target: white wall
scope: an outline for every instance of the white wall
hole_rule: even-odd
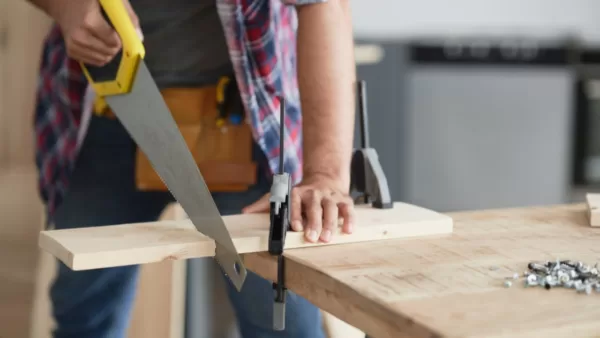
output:
[[[580,34],[583,39],[595,43],[600,43],[600,1],[595,0],[429,0],[351,0],[353,11],[353,17],[356,37],[391,37],[410,38],[426,36],[442,37],[459,35],[484,36],[490,35],[504,37],[508,35],[554,38],[573,33]]]

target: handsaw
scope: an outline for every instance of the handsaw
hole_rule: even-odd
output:
[[[103,16],[116,31],[122,41],[122,48],[113,60],[102,67],[98,67],[81,63],[82,69],[96,95],[105,101],[131,136],[140,149],[147,157],[155,170],[174,197],[180,204],[198,231],[215,240],[215,259],[239,292],[244,282],[247,272],[209,190],[189,149],[147,66],[144,61],[145,49],[126,10],[123,0],[99,0]]]

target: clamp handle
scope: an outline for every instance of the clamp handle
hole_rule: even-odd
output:
[[[102,14],[109,24],[115,29],[121,40],[122,44],[122,48],[112,60],[101,68],[83,63],[80,64],[85,75],[98,97],[128,93],[131,89],[139,63],[145,56],[145,49],[122,0],[99,0]]]

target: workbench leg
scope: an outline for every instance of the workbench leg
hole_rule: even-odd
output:
[[[128,338],[184,338],[185,318],[186,274],[186,260],[167,261],[149,264],[145,264],[141,267],[136,297],[132,311],[132,316],[128,334]],[[185,215],[179,211],[178,205],[172,204],[167,207],[161,216],[160,220],[178,220],[185,219]]]

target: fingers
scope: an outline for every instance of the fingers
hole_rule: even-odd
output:
[[[299,232],[303,230],[302,219],[302,203],[301,196],[298,189],[294,188],[291,193],[290,213],[290,219],[292,230]]]
[[[338,207],[336,201],[332,198],[326,198],[322,200],[323,216],[323,229],[320,236],[320,240],[327,243],[330,242],[333,234],[337,228],[338,222]]]
[[[67,43],[67,50],[70,56],[83,62],[94,65],[100,66],[110,61],[115,54],[106,48],[105,44],[94,36],[84,31],[80,30],[72,35],[70,40]]]
[[[72,42],[67,42],[67,52],[70,57],[86,64],[97,66],[102,66],[107,63],[107,58],[101,54],[82,46]]]
[[[350,197],[346,197],[338,204],[339,212],[339,216],[343,218],[342,231],[348,234],[352,233],[355,225],[355,221],[356,217],[355,218],[354,202]]]
[[[66,32],[65,37],[65,41],[68,55],[73,58],[81,62],[95,66],[102,66],[111,61],[121,48],[121,42],[119,36],[102,15],[100,9],[98,2],[93,2],[92,7],[85,9],[85,13],[82,18],[76,20],[71,18],[63,23]]]
[[[100,10],[90,13],[84,20],[83,28],[92,35],[98,39],[103,42],[104,49],[108,50],[109,49],[115,52],[121,47],[120,38],[116,32],[101,14]]]
[[[305,221],[304,231],[306,240],[313,243],[320,241],[327,243],[331,241],[337,230],[339,223],[339,218],[343,217],[342,233],[352,234],[356,219],[353,200],[348,196],[328,189],[323,190],[310,187],[295,187],[291,193],[291,226],[294,231],[302,231],[303,217]]]
[[[307,224],[305,230],[305,236],[307,240],[314,243],[317,242],[320,236],[322,228],[322,221],[323,211],[321,205],[321,201],[322,197],[321,193],[317,190],[308,190],[302,197],[302,202],[307,220]]]
[[[111,47],[99,39],[94,35],[88,32],[81,31],[74,34],[70,39],[66,40],[67,52],[69,56],[81,62],[95,66],[103,66],[112,60],[120,49]]]

